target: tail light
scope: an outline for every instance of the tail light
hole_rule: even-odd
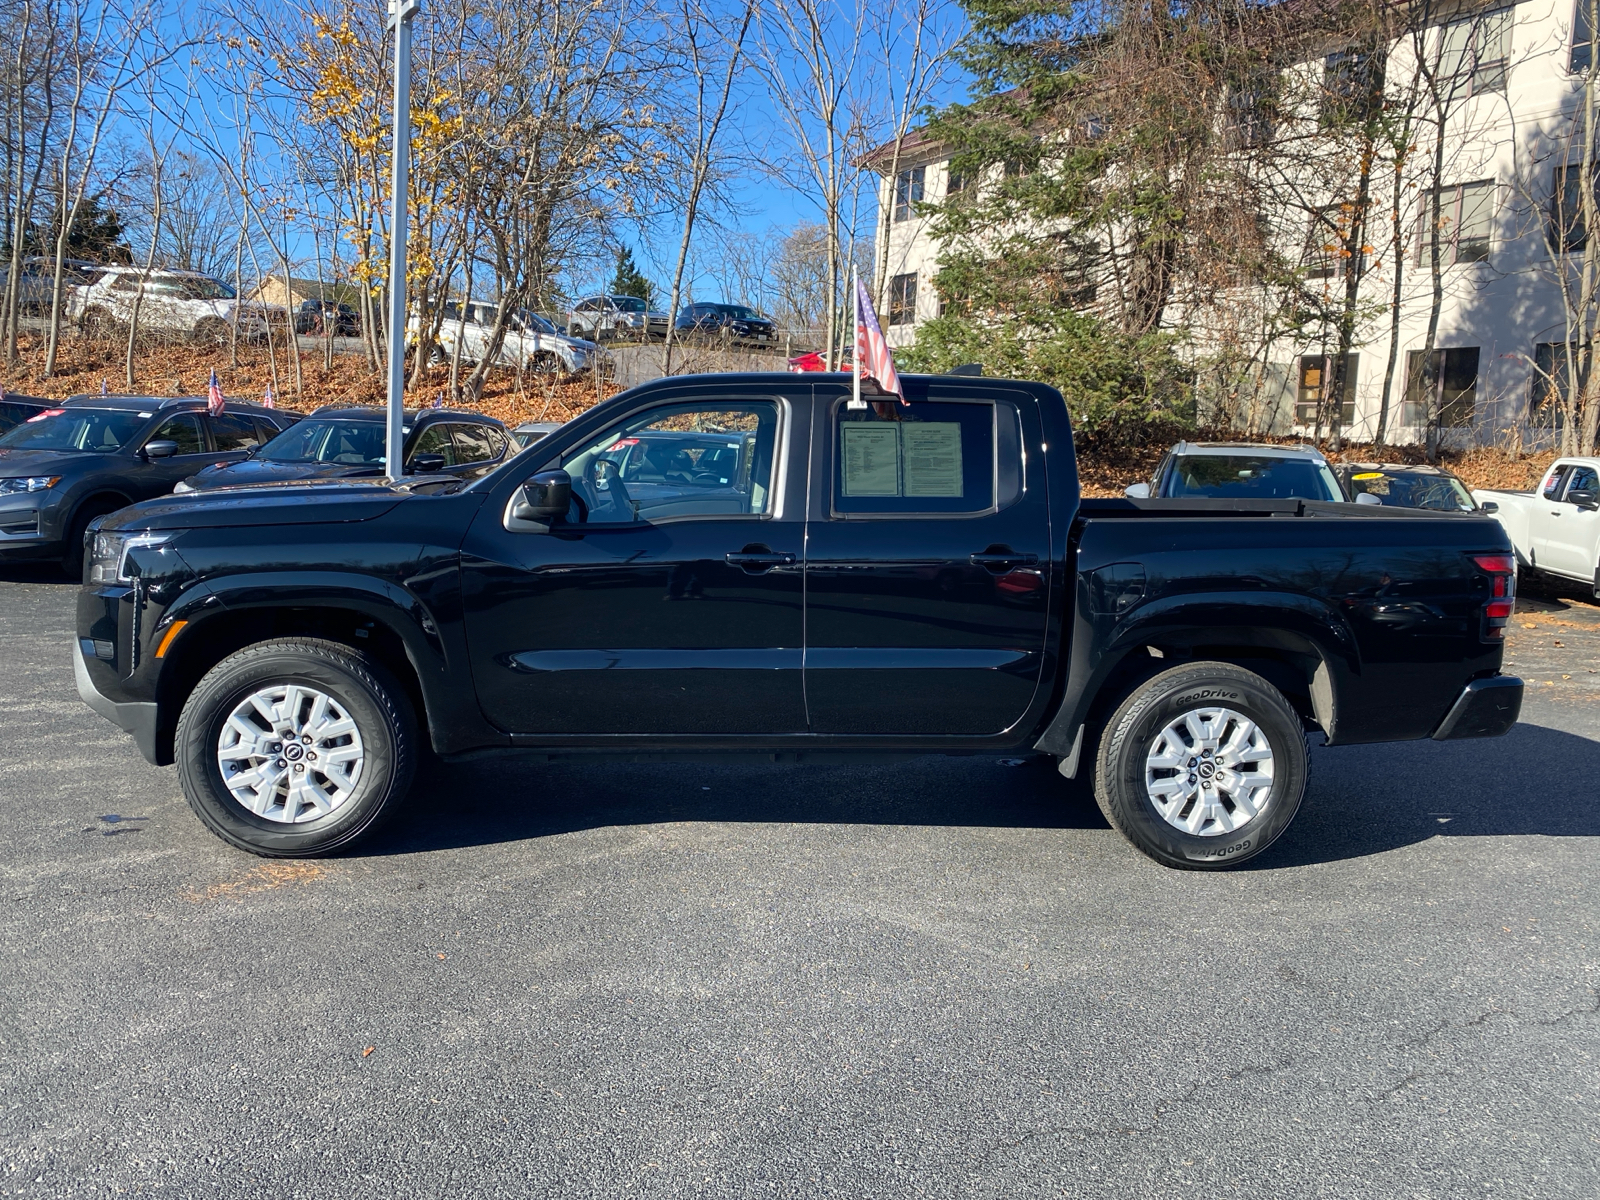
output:
[[[1484,606],[1484,639],[1491,641],[1503,640],[1508,622],[1514,608],[1516,567],[1514,556],[1505,554],[1481,554],[1470,556],[1477,569],[1489,578],[1490,594]]]

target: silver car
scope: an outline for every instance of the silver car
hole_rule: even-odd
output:
[[[520,308],[509,314],[504,338],[494,360],[495,365],[559,374],[579,374],[598,366],[604,371],[609,363],[609,355],[592,341],[560,334],[552,323],[530,309]],[[445,360],[453,356],[459,340],[461,359],[476,364],[487,351],[499,313],[499,306],[493,302],[447,302],[438,334],[439,353]],[[415,318],[411,329],[414,337]]]
[[[575,304],[568,318],[568,330],[572,335],[584,334],[598,341],[619,338],[641,339],[652,337],[666,338],[671,322],[669,314],[649,308],[645,301],[633,296],[609,294],[589,297]]]

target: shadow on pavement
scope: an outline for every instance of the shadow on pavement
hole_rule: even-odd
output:
[[[695,764],[548,763],[509,755],[431,767],[417,783],[417,802],[357,853],[387,855],[507,842],[609,826],[681,822],[768,822],[1052,829],[1107,829],[1084,782],[1061,779],[1050,759],[1034,758],[1012,768],[987,758],[931,758],[858,768]],[[1525,723],[1501,739],[1439,743],[1429,741],[1314,749],[1311,785],[1296,821],[1282,839],[1246,869],[1277,869],[1369,856],[1439,837],[1498,836],[1600,837],[1600,795],[1590,781],[1600,777],[1600,742]]]
[[[44,584],[77,587],[81,581],[76,577],[68,576],[54,560],[49,561],[0,563],[0,583]]]

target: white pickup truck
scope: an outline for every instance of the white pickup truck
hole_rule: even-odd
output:
[[[1494,511],[1514,546],[1519,565],[1549,574],[1584,582],[1594,588],[1600,599],[1600,457],[1557,458],[1533,493],[1474,489],[1473,498],[1488,511]]]

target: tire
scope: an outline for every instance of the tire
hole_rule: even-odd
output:
[[[70,578],[83,579],[84,540],[88,526],[94,519],[117,511],[126,505],[109,500],[94,500],[86,503],[74,514],[69,525],[61,560],[62,571]]]
[[[106,309],[99,307],[91,307],[84,312],[79,321],[80,332],[87,339],[106,339],[117,331],[118,323]]]
[[[416,719],[401,686],[383,667],[362,652],[339,643],[309,638],[288,638],[257,643],[230,655],[206,674],[185,703],[176,729],[175,750],[182,788],[193,810],[212,832],[231,845],[264,857],[315,857],[346,849],[369,834],[397,809],[411,787],[418,755]],[[227,739],[236,741],[231,759],[241,776],[266,771],[259,811],[247,806],[225,783],[221,756]],[[264,695],[283,724],[273,727],[280,740],[273,740],[264,716],[243,717],[260,735],[254,743],[238,738],[230,718],[254,696]],[[323,764],[332,765],[332,756],[344,751],[343,780],[322,773],[310,762],[320,751]],[[280,738],[285,728],[306,730],[311,743],[302,745]],[[283,756],[244,754],[251,745]],[[333,737],[316,736],[318,711],[322,730],[337,731]],[[328,701],[322,710],[306,693],[319,694]],[[287,749],[300,749],[300,761],[290,764]],[[288,694],[291,687],[301,690],[297,702]]]
[[[1229,869],[1254,858],[1274,842],[1291,823],[1301,803],[1310,770],[1302,720],[1281,693],[1262,677],[1229,663],[1202,661],[1164,671],[1136,689],[1113,714],[1101,739],[1095,765],[1094,796],[1105,818],[1143,853],[1166,866],[1185,869]],[[1211,736],[1196,741],[1194,729]]]
[[[192,339],[196,344],[224,347],[229,343],[230,327],[226,321],[215,317],[210,317],[199,321],[192,332]]]

